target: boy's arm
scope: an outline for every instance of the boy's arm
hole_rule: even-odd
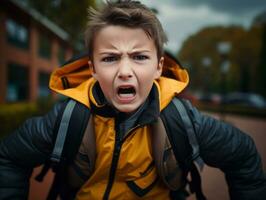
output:
[[[0,199],[27,199],[29,186],[29,178],[31,174],[33,167],[42,164],[49,156],[52,149],[53,142],[52,140],[53,128],[57,114],[63,104],[56,104],[52,110],[49,113],[42,117],[37,117],[29,119],[19,128],[13,133],[7,137],[0,141]]]
[[[252,200],[266,199],[266,179],[262,167],[261,159],[258,153],[255,145],[251,137],[244,133],[240,130],[228,124],[222,122],[210,117],[200,114],[196,109],[189,105],[194,123],[200,148],[200,154],[207,165],[219,168],[225,173],[226,180],[228,184],[231,199]]]

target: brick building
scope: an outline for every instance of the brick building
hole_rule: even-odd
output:
[[[48,86],[50,73],[64,61],[72,56],[73,52],[73,48],[68,41],[69,36],[66,32],[35,10],[29,7],[21,1],[17,0],[0,0],[0,103],[23,101],[34,101],[40,97],[45,97],[51,95]]]

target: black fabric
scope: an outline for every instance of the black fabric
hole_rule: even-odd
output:
[[[67,105],[68,101],[66,100],[62,103],[61,107],[58,112],[53,129],[53,135],[52,137],[53,145],[54,147],[55,143],[57,135],[59,128],[63,113]],[[53,167],[53,165],[50,160],[50,156],[45,162],[40,173],[36,175],[35,180],[39,182],[42,182],[45,176],[48,172],[51,167]]]
[[[63,156],[66,159],[67,163],[71,163],[74,159],[77,153],[83,137],[90,115],[90,110],[84,105],[80,103],[77,103],[73,111],[73,113],[71,117],[69,126],[67,134],[68,135],[66,139],[65,146],[63,152]]]
[[[165,126],[168,137],[174,152],[176,158],[180,164],[181,169],[184,171],[183,176],[183,189],[187,182],[186,176],[190,171],[191,177],[191,182],[189,182],[190,186],[190,192],[196,194],[197,200],[204,200],[206,199],[202,192],[201,183],[201,179],[198,171],[193,162],[194,157],[192,151],[194,146],[190,145],[199,145],[194,143],[190,144],[189,137],[193,137],[193,139],[196,139],[195,133],[195,129],[193,126],[193,130],[190,130],[190,135],[187,135],[188,131],[187,122],[184,123],[184,120],[191,120],[189,114],[185,111],[179,112],[180,108],[176,106],[174,102],[171,102],[169,106],[161,112],[161,118]],[[177,126],[172,126],[171,121],[171,114],[175,113],[175,116],[173,116],[178,123]],[[177,192],[172,194],[172,196],[177,195],[181,195]],[[181,100],[177,100],[179,101],[183,104]],[[200,152],[193,152],[198,154]],[[186,106],[183,108],[187,108]],[[172,112],[175,110],[176,112]],[[174,198],[178,199],[177,197]],[[195,147],[198,148],[198,146]]]
[[[134,181],[128,181],[126,182],[128,187],[134,192],[137,196],[142,197],[145,195],[154,187],[158,180],[158,176],[150,185],[145,188],[142,188],[137,185]]]
[[[185,133],[186,133],[185,127],[183,126],[181,117],[179,113],[177,112],[172,112],[176,110],[176,108],[173,102],[172,102],[163,110],[162,111],[160,116],[164,124],[166,131],[168,137],[178,162],[179,162],[181,167],[183,171],[187,171],[189,168],[191,164],[192,158],[191,160],[192,151],[191,147],[190,147],[188,139]],[[181,142],[176,142],[178,141],[183,141]],[[173,123],[175,124],[173,127]]]
[[[48,195],[46,199],[49,200],[56,200],[60,192],[60,187],[62,187],[62,178],[63,180],[62,168],[61,171],[57,171],[57,173],[55,173],[54,179],[51,186],[50,185],[50,189]]]
[[[85,182],[87,179],[88,181],[88,176],[87,175],[83,173],[82,169],[76,164],[75,163],[74,161],[73,164],[71,166],[74,171],[75,171],[76,175],[77,175]]]
[[[36,175],[35,180],[39,182],[42,182],[44,178],[48,172],[51,167],[51,163],[50,160],[46,162],[45,162],[39,174]]]
[[[53,131],[52,137],[53,147],[55,144],[55,140],[56,142],[57,135],[59,128],[60,124],[63,114],[64,111],[67,105],[68,101],[68,99],[66,99],[66,100],[62,102],[61,107],[59,110],[56,118],[55,121],[52,131]]]
[[[228,186],[230,198],[234,200],[242,199],[259,200],[266,199],[266,178],[263,171],[261,159],[257,151],[256,146],[252,138],[237,128],[209,116],[201,114],[200,112],[187,101],[185,101],[188,111],[190,115],[196,131],[195,130],[200,149],[200,155],[207,165],[221,169],[224,172]]]
[[[195,163],[199,161],[198,165],[199,165],[200,169],[202,169],[204,164],[200,156],[199,147],[198,142],[196,136],[195,127],[193,126],[191,117],[188,112],[189,110],[187,106],[182,100],[176,98],[172,100],[181,118],[183,126],[185,126],[185,129],[187,136],[191,149],[192,154],[189,162],[187,167],[189,170],[191,177],[191,181],[189,182],[191,191],[196,195],[197,200],[206,200],[206,198],[203,193],[202,191],[201,182],[201,178],[198,169],[195,165]],[[172,132],[169,133],[173,134]],[[180,143],[182,142],[181,140]]]
[[[202,114],[195,108],[186,102],[191,119],[196,131],[196,135],[200,149],[200,154],[207,165],[222,169],[225,174],[229,189],[230,198],[234,200],[266,200],[266,179],[262,167],[262,163],[252,138],[238,129],[208,116]],[[63,104],[58,102],[54,107],[47,115],[29,119],[18,129],[14,133],[0,141],[0,199],[27,199],[29,183],[29,178],[34,167],[44,163],[48,159],[53,147],[54,136],[52,131],[59,111]],[[173,131],[174,137],[170,138],[171,144],[177,146],[173,148],[185,149],[188,142],[184,134],[184,128],[180,122],[180,117],[171,103],[161,112],[161,117],[165,125],[167,132]],[[182,153],[175,152],[177,157],[185,166],[189,161],[191,150],[189,147],[186,152],[184,149]],[[167,116],[163,115],[167,110]],[[178,142],[184,140],[184,144]]]
[[[9,199],[27,199],[28,195],[29,187],[29,179],[33,168],[39,165],[44,163],[49,157],[52,151],[53,147],[53,134],[52,130],[59,111],[64,103],[59,102],[45,115],[41,117],[37,117],[31,118],[25,121],[18,129],[8,136],[0,141],[0,200]]]
[[[138,120],[140,116],[144,112],[148,105],[149,99],[147,99],[144,103],[137,111],[130,115],[126,114],[127,113],[122,113],[120,112],[115,118],[115,130],[117,130],[117,133],[120,134],[120,138],[126,139],[130,133],[130,129],[137,126]]]
[[[199,147],[198,142],[196,137],[195,128],[187,111],[188,110],[185,105],[180,99],[176,98],[175,98],[171,101],[174,103],[176,110],[181,118],[182,121],[181,122],[185,128],[185,132],[187,136],[190,146],[192,150],[192,158],[190,159],[194,160],[199,157]]]
[[[77,153],[83,137],[90,115],[90,111],[87,107],[80,103],[76,103],[71,116],[69,126],[67,131],[67,135],[64,146],[60,163],[55,163],[51,161],[53,169],[56,173],[51,187],[48,195],[47,200],[55,200],[59,195],[63,199],[72,199],[69,197],[74,195],[76,191],[71,192],[71,188],[67,186],[66,173],[66,167],[73,163],[74,158]],[[56,125],[54,128],[54,135],[57,136],[62,116],[62,113],[56,120]],[[62,108],[65,109],[66,105]]]
[[[63,86],[64,89],[68,89],[70,87],[69,82],[67,78],[68,77],[63,76],[62,78],[61,76],[61,79]]]
[[[105,117],[115,117],[118,113],[118,111],[112,107],[112,106],[108,104],[107,100],[106,100],[98,82],[96,82],[92,89],[92,92],[96,102],[97,102],[98,106],[96,105],[90,100],[91,110],[92,113]]]
[[[189,194],[186,190],[185,188],[181,188],[180,190],[174,191],[170,191],[170,196],[171,200],[186,200],[189,195]]]
[[[55,176],[49,191],[48,195],[46,199],[49,200],[58,200],[56,199],[65,200],[74,200],[75,198],[76,193],[78,190],[77,188],[73,188],[68,186],[67,181],[68,181],[66,176],[67,172],[67,167],[68,166],[64,165],[60,167],[60,171],[59,169],[55,174]]]
[[[52,153],[50,157],[51,162],[55,163],[59,163],[61,160],[66,138],[68,134],[67,134],[71,118],[72,113],[76,105],[76,101],[70,99],[67,104],[67,105],[64,110],[63,114],[60,121],[60,125],[58,131],[54,147]]]
[[[199,172],[194,163],[193,162],[190,170],[191,178],[191,182],[189,182],[190,189],[192,193],[195,193],[196,197],[197,200],[206,200],[206,198],[202,191],[201,182],[201,178]]]

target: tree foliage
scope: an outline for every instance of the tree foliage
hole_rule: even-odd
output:
[[[86,25],[87,19],[87,10],[90,6],[95,7],[95,0],[81,0],[77,1],[69,0],[51,0],[39,1],[33,0],[29,0],[27,1],[29,5],[37,10],[42,14],[51,20],[62,28],[67,32],[69,33],[71,42],[74,44],[82,40],[83,36],[84,29]]]
[[[256,81],[263,75],[259,73],[259,65],[261,57],[262,42],[263,30],[261,26],[253,26],[251,29],[247,30],[239,26],[224,27],[219,26],[215,27],[208,27],[203,29],[194,35],[190,36],[184,43],[177,57],[184,63],[188,65],[191,77],[191,86],[193,89],[204,90],[204,89],[213,92],[220,92],[223,82],[225,82],[227,91],[249,91],[258,92],[260,87]],[[222,56],[217,47],[220,42],[227,42],[231,44],[231,48],[226,58],[230,63],[229,66],[229,71],[223,77],[221,70],[221,65],[224,60],[223,54]],[[211,61],[209,66],[203,63],[203,58],[207,58]]]
[[[258,87],[258,91],[266,97],[266,81],[265,77],[266,73],[266,11],[263,12],[254,18],[253,25],[253,27],[262,27],[263,31],[262,40],[262,46],[260,55],[260,62],[258,70],[258,74],[260,74],[260,75],[257,80],[258,84],[261,87]]]

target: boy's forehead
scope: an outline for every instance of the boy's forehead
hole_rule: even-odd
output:
[[[135,36],[137,37],[132,37],[132,39],[136,39],[137,41],[138,37],[137,36],[139,36],[142,38],[140,39],[151,40],[153,39],[141,28],[131,28],[123,26],[110,25],[101,29],[96,35],[96,37],[98,36],[105,37],[109,39],[122,40],[126,38],[127,39],[129,38],[127,37]]]
[[[150,37],[148,35],[143,29],[139,28],[130,28],[122,26],[115,26],[111,25],[101,29],[95,36],[94,41],[94,50],[99,49],[109,48],[116,49],[128,49],[126,50],[133,49],[146,49],[153,50],[155,49],[155,45],[154,40]]]

